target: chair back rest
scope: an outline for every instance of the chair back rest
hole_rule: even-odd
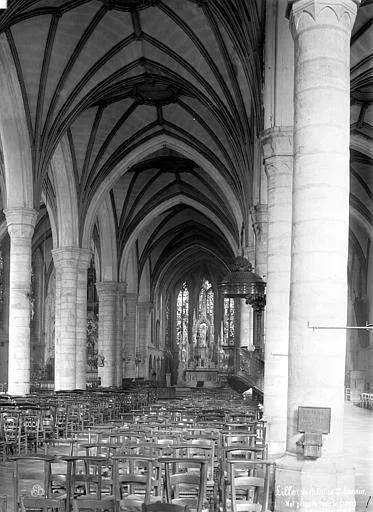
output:
[[[156,503],[152,503],[148,504],[144,503],[142,505],[142,512],[188,512],[188,507],[186,506],[170,503],[154,502]]]
[[[156,458],[129,454],[122,454],[124,455],[113,456],[114,470],[114,488],[115,500],[120,501],[123,497],[123,493],[128,494],[135,494],[140,491],[144,494],[144,503],[150,503],[151,495],[158,495],[160,488],[159,480],[160,476],[158,469]]]
[[[177,504],[187,505],[196,510],[196,512],[201,512],[206,501],[207,483],[207,473],[208,459],[202,459],[183,457],[163,457],[158,460],[164,465],[166,496],[167,503],[172,503],[175,499]],[[190,467],[192,464],[198,471],[182,471],[186,467]]]

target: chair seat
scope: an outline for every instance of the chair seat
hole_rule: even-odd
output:
[[[142,505],[144,501],[144,495],[130,494],[124,498],[119,501],[119,510],[123,512],[141,512],[142,509]],[[150,503],[155,503],[161,501],[161,496],[150,496]]]
[[[98,497],[94,494],[90,495],[85,494],[78,496],[73,499],[81,500],[85,500],[87,501],[91,499],[97,501]],[[108,495],[102,495],[100,499],[100,500],[105,501],[109,501],[114,499],[114,495],[106,494]]]
[[[188,511],[189,512],[197,512],[197,500],[196,498],[194,505],[189,499],[186,503],[184,498],[176,498],[172,500],[172,504],[180,505],[182,506],[186,506]],[[210,512],[210,507],[208,503],[207,502],[202,505],[201,512]]]

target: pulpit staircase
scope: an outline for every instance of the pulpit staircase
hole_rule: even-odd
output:
[[[238,356],[236,361],[235,368],[231,368],[227,376],[227,382],[231,388],[240,393],[242,393],[252,387],[254,400],[262,402],[263,398],[264,376],[264,355],[262,349],[257,349],[254,351],[250,351],[245,348],[241,347],[237,350]]]

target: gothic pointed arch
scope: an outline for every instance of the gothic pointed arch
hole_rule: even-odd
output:
[[[57,147],[51,160],[50,169],[50,175],[56,199],[57,221],[57,239],[53,242],[57,244],[55,247],[79,247],[79,220],[78,197],[72,157],[69,145],[67,138],[63,138]],[[86,247],[90,247],[88,242]]]
[[[101,259],[99,273],[97,276],[97,280],[104,281],[117,281],[118,277],[118,253],[115,226],[115,220],[110,202],[109,195],[100,206],[97,220]]]
[[[155,136],[129,151],[124,159],[114,166],[108,175],[97,186],[94,197],[92,197],[84,214],[84,224],[82,232],[82,244],[85,245],[90,238],[99,206],[105,196],[112,188],[123,174],[134,166],[159,150],[167,148],[178,152],[187,158],[191,159],[198,165],[205,170],[211,181],[218,184],[224,195],[225,201],[231,211],[231,215],[237,230],[240,231],[243,220],[243,216],[233,190],[224,176],[212,163],[204,154],[197,150],[192,146],[169,135],[162,134]]]
[[[0,134],[4,163],[4,171],[6,192],[3,196],[6,208],[17,207],[33,208],[38,200],[34,196],[34,189],[35,183],[33,179],[31,135],[25,109],[24,101],[16,67],[13,58],[6,36],[3,32],[0,36],[0,91],[1,95],[0,108]]]
[[[171,207],[177,205],[186,204],[192,206],[197,210],[202,212],[207,218],[209,218],[219,226],[219,221],[215,214],[209,210],[206,206],[202,205],[192,198],[184,197],[181,193],[180,195],[172,198],[159,205],[145,216],[138,224],[132,232],[121,256],[120,269],[120,275],[122,276],[123,272],[126,267],[129,255],[132,250],[132,247],[139,233],[146,228],[147,224],[155,217],[159,216],[163,212],[167,211]],[[230,232],[222,226],[220,225],[221,232],[226,236],[226,240],[234,255],[238,253],[238,243]]]

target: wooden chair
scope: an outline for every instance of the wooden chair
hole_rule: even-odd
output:
[[[207,493],[207,471],[209,462],[208,459],[202,459],[182,457],[159,458],[159,460],[164,466],[165,491],[167,503],[171,503],[186,506],[191,510],[197,512],[202,512],[202,510],[208,510]]]
[[[26,407],[21,411],[20,418],[20,441],[25,453],[36,453],[40,444],[42,443],[43,439],[41,424],[41,412],[39,407]]]
[[[70,512],[72,507],[81,508],[89,508],[89,505],[94,503],[96,507],[101,510],[108,510],[104,507],[110,507],[109,501],[114,502],[113,464],[111,460],[103,457],[99,457],[79,456],[70,456],[61,458],[67,462],[66,481],[66,511]],[[74,504],[75,500],[83,502]],[[96,506],[100,503],[100,507]]]
[[[229,472],[230,478],[230,488],[225,497],[227,502],[227,507],[232,512],[268,512],[270,504],[270,496],[271,468],[274,468],[274,461],[245,461],[229,460],[231,467]]]
[[[137,511],[141,510],[142,503],[150,504],[152,502],[161,500],[161,490],[159,466],[156,458],[139,455],[134,455],[122,454],[124,455],[112,456],[114,467],[114,490],[116,510]]]
[[[230,472],[232,469],[231,463],[235,461],[239,462],[252,461],[256,460],[257,452],[251,441],[249,444],[237,443],[227,446],[222,447],[220,460],[219,463],[219,490],[220,500],[224,511],[226,510],[227,502],[227,498],[229,494],[229,490],[231,483],[231,477]],[[236,466],[235,470],[237,475],[240,471]]]
[[[266,441],[266,426],[264,422],[260,421],[258,421],[256,427],[256,447],[258,450],[258,459],[260,453],[261,458],[266,459],[268,456],[268,445]]]
[[[177,444],[173,446],[176,457],[193,458],[207,459],[206,492],[206,497],[211,505],[210,509],[215,509],[218,499],[218,481],[216,477],[215,464],[216,463],[215,456],[215,443],[213,439],[197,438],[197,437],[181,444]],[[188,468],[188,464],[185,464],[185,468]],[[195,467],[192,463],[191,468]]]
[[[2,462],[6,462],[8,455],[14,451],[14,445],[13,441],[9,441],[6,436],[4,426],[6,415],[4,412],[0,412],[0,449],[2,456]]]
[[[51,404],[46,404],[41,407],[40,414],[40,426],[42,441],[43,445],[52,443],[55,438],[55,407]]]
[[[14,408],[12,409],[5,409],[2,413],[2,427],[5,441],[7,445],[8,452],[13,455],[21,453],[21,433],[20,412]]]
[[[9,458],[15,462],[15,469],[13,475],[13,481],[15,512],[19,507],[29,509],[35,508],[48,509],[48,502],[44,500],[52,499],[50,505],[60,510],[64,510],[64,506],[60,502],[65,500],[60,497],[53,496],[51,484],[51,466],[56,458],[43,455],[19,455]]]

